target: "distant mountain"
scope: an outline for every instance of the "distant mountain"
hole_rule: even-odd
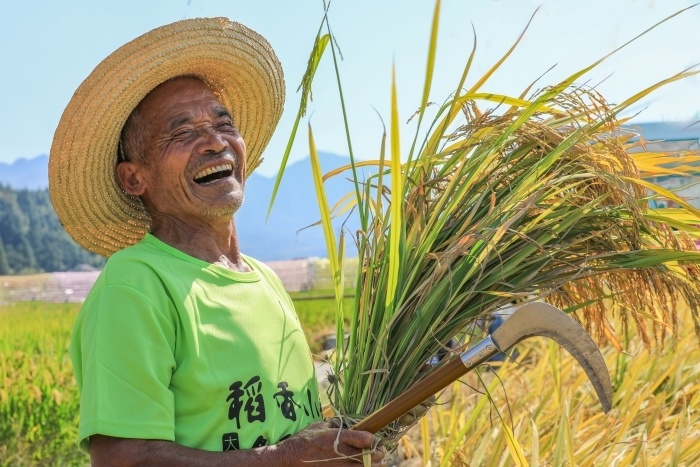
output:
[[[270,215],[266,218],[275,178],[251,174],[246,184],[246,197],[243,205],[235,217],[241,245],[241,249],[244,253],[264,261],[312,257],[328,257],[321,225],[310,226],[320,220],[320,216],[309,157],[287,166]],[[339,175],[328,180],[324,185],[330,208],[345,195],[355,188],[345,175]],[[343,226],[346,230],[347,255],[355,256],[352,237],[359,227],[359,220],[353,211],[349,218],[347,213],[341,218],[333,221],[337,235]],[[318,153],[323,173],[348,164],[349,158],[328,153]]]
[[[28,189],[32,190],[43,189],[48,186],[48,155],[41,155],[31,159],[21,158],[10,164],[0,162],[0,184],[16,189]]]
[[[328,257],[321,225],[303,229],[320,219],[310,162],[308,158],[287,166],[269,219],[266,218],[275,178],[252,173],[246,183],[246,198],[244,204],[235,216],[242,252],[261,260],[266,261],[311,257]],[[43,155],[30,159],[20,159],[12,164],[0,164],[0,183],[15,189],[45,189],[48,185],[47,165],[49,157]],[[331,207],[344,195],[354,189],[352,184],[340,174],[325,183],[329,203]],[[328,153],[320,153],[319,156],[323,172],[348,164],[349,158]],[[347,219],[340,219],[335,222],[336,232],[340,230],[344,220],[347,231],[355,233],[359,224],[355,215]],[[348,237],[346,243],[349,247],[348,254],[354,256],[352,238]]]

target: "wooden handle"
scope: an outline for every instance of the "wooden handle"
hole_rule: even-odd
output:
[[[353,426],[352,429],[367,431],[375,433],[447,386],[469,371],[460,358],[455,358],[438,370],[424,378],[412,386],[408,390]]]
[[[362,430],[375,433],[444,388],[500,351],[489,335],[469,349],[465,351],[434,372],[428,375],[412,386],[402,394],[362,420],[351,429]]]

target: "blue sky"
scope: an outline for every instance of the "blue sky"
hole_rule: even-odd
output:
[[[50,0],[36,1],[0,0],[0,163],[48,153],[56,125],[73,92],[98,62],[120,45],[157,26],[180,19],[203,16],[225,16],[250,26],[268,39],[283,63],[287,84],[287,104],[280,126],[265,154],[266,161],[258,172],[270,176],[276,171],[296,113],[299,97],[296,92],[322,15],[322,0]],[[539,6],[532,24],[514,55],[484,87],[490,92],[517,94],[551,67],[557,65],[539,83],[551,84],[586,66],[665,17],[693,3],[685,0],[443,0],[436,74],[431,99],[441,101],[453,91],[473,43],[472,24],[476,30],[478,45],[472,83],[510,47]],[[330,12],[331,23],[344,57],[341,70],[355,152],[361,159],[376,158],[383,126],[378,115],[388,122],[392,62],[396,68],[401,118],[405,122],[419,104],[433,4],[431,0],[333,0]],[[644,87],[700,62],[700,5],[669,21],[605,62],[587,77],[609,101],[618,102]],[[310,120],[318,149],[343,154],[347,154],[331,62],[328,54],[317,77],[309,113],[292,152],[292,161],[308,155],[305,126]],[[700,78],[693,77],[663,88],[633,111],[641,111],[635,122],[700,120]]]

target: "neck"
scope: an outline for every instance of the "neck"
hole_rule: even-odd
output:
[[[189,255],[207,262],[225,267],[235,271],[247,272],[251,270],[242,259],[233,217],[224,219],[201,221],[194,225],[173,218],[152,220],[152,234],[165,243]]]

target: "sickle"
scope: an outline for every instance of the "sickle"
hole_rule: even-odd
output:
[[[536,336],[543,336],[554,340],[566,349],[578,362],[583,368],[594,387],[605,413],[612,408],[612,389],[606,364],[598,348],[586,331],[574,320],[562,311],[548,304],[541,302],[532,302],[519,307],[497,330],[481,341],[409,388],[402,394],[362,420],[351,428],[375,433],[413,408],[496,354],[507,350],[524,339]]]

